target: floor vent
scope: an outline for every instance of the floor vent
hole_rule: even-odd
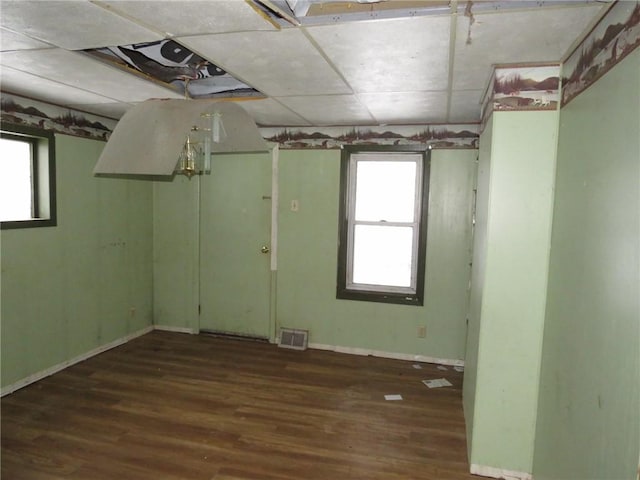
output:
[[[284,348],[299,350],[306,350],[308,341],[308,330],[301,330],[286,328],[281,328],[280,333],[278,346]]]

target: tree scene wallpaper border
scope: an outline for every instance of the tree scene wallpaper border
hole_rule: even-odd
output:
[[[562,107],[595,82],[631,52],[640,45],[640,1],[617,1],[591,32],[568,58],[563,65],[562,84]]]
[[[22,125],[63,134],[98,140],[107,141],[118,121],[108,118],[58,106],[15,95],[2,92],[0,103],[1,122]]]
[[[282,149],[336,149],[344,145],[409,145],[422,144],[429,145],[433,148],[446,149],[474,149],[478,148],[479,137],[478,124],[435,124],[431,125],[403,125],[340,127],[292,127],[260,128],[261,133],[265,140],[279,143]]]
[[[483,131],[489,118],[494,111],[524,111],[557,110],[560,104],[560,64],[549,65],[496,66],[493,71],[487,92],[484,98],[482,109],[481,131]]]
[[[546,67],[529,66],[507,67],[496,66],[483,101],[480,132],[484,129],[493,111],[554,110],[559,105],[561,109],[574,98],[593,84],[640,45],[640,0],[618,0],[609,10],[592,30],[562,64],[559,81],[550,75],[528,73],[519,69],[533,70]],[[539,81],[536,86],[533,81]]]

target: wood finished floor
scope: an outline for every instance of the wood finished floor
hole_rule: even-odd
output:
[[[266,344],[156,331],[53,375],[1,399],[1,479],[123,479],[287,480],[292,479],[426,479],[431,480],[478,479],[467,473],[466,444],[461,399],[462,374],[449,368],[445,373],[429,363],[415,370],[410,362],[310,350],[302,352],[281,349]],[[450,388],[428,389],[420,380],[444,377],[454,384]],[[404,401],[384,401],[384,394],[402,394]]]

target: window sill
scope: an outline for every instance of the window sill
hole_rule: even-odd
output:
[[[336,299],[363,301],[394,304],[417,306],[424,306],[423,298],[421,298],[416,294],[384,292],[359,290],[338,289],[336,295]]]
[[[56,219],[31,219],[27,220],[22,220],[4,221],[0,222],[0,230],[21,229],[31,228],[46,227],[53,227],[57,225]]]

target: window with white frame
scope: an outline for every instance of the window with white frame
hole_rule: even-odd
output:
[[[0,220],[2,229],[35,227],[56,225],[55,186],[55,141],[53,133],[42,131],[28,127],[2,124],[0,131]]]
[[[424,303],[424,272],[425,264],[430,150],[408,146],[349,146],[343,148],[341,178],[338,274],[337,285],[337,298],[420,305]]]

